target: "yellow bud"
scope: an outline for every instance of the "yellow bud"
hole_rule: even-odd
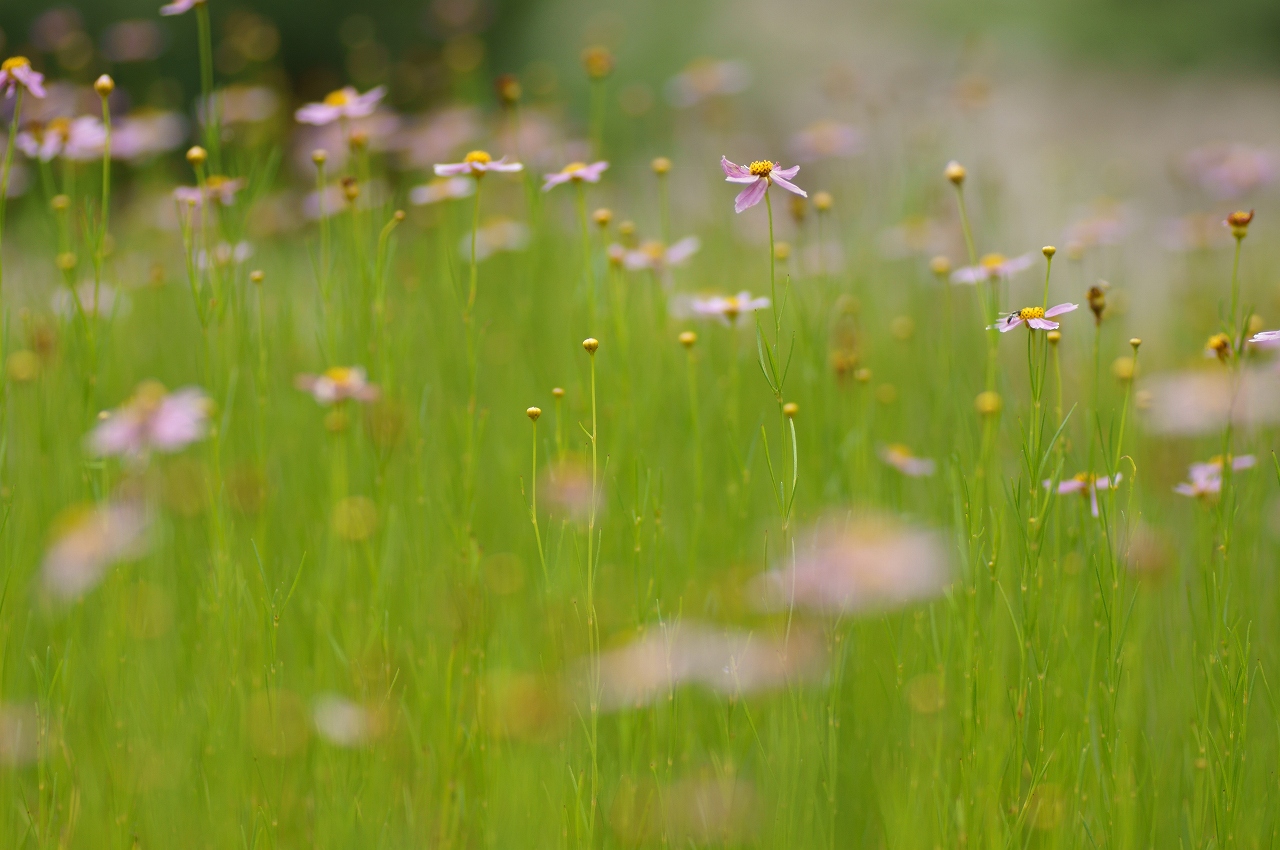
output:
[[[526,414],[531,421],[537,422],[542,412],[540,408],[536,407],[529,407],[526,412]]]
[[[594,355],[599,346],[599,342],[594,338],[589,338],[583,341],[582,346],[589,354]]]
[[[684,331],[679,336],[679,342],[687,349],[691,348],[697,343],[697,333],[690,331]]]
[[[998,393],[991,391],[984,391],[978,395],[975,401],[975,408],[978,413],[983,416],[994,416],[1000,412],[1002,404],[1002,400]]]
[[[186,157],[188,162],[194,166],[198,167],[202,165],[207,161],[208,155],[206,150],[202,147],[197,145],[190,148],[187,152]]]
[[[798,403],[790,402],[783,405],[783,414],[789,419],[794,419],[798,414],[799,410]]]
[[[930,269],[933,274],[941,278],[946,277],[950,272],[952,267],[949,259],[945,256],[940,255],[934,257],[930,262]]]
[[[816,210],[820,212],[824,212],[828,211],[832,208],[834,201],[833,197],[829,192],[823,191],[818,191],[813,198],[813,204]]]
[[[265,278],[264,272],[260,270],[255,270],[250,272],[250,281],[256,285],[261,285]]]
[[[966,178],[967,172],[965,168],[957,162],[953,160],[946,165],[944,172],[945,178],[957,186],[962,185]]]
[[[316,166],[323,166],[327,160],[327,151],[323,149],[317,149],[312,152],[311,159]]]
[[[672,163],[670,159],[666,157],[657,157],[651,161],[651,167],[654,173],[661,176],[669,173],[672,167]]]
[[[1052,258],[1056,254],[1057,248],[1051,245],[1042,247],[1042,251],[1043,255],[1047,258]]]
[[[552,395],[558,400],[564,398],[565,394],[565,390],[560,387],[555,387],[552,391]]]
[[[115,85],[114,81],[110,75],[103,74],[94,82],[94,89],[102,98],[106,98],[114,91]]]
[[[611,210],[607,208],[599,208],[594,211],[593,216],[594,221],[600,228],[607,228],[612,220],[613,214]]]

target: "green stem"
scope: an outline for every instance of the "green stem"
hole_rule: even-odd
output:
[[[200,59],[202,93],[204,105],[204,133],[213,173],[222,174],[220,143],[220,131],[218,110],[214,93],[214,72],[211,25],[207,3],[201,2],[196,6]]]

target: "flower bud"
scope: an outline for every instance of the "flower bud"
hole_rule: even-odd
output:
[[[666,157],[661,156],[652,160],[651,167],[654,173],[660,176],[666,175],[671,171],[672,163],[670,159]]]
[[[1050,344],[1057,345],[1061,339],[1061,332],[1058,330],[1051,330],[1046,335],[1047,339]]]
[[[583,341],[582,346],[589,354],[594,355],[598,349],[600,343],[594,338],[589,338]]]
[[[952,160],[946,166],[944,170],[944,174],[947,180],[948,180],[958,187],[965,181],[967,174],[966,169],[956,161]]]
[[[582,55],[582,61],[588,76],[594,79],[604,79],[612,73],[614,66],[614,59],[610,51],[602,46],[594,46],[586,49]]]
[[[814,194],[813,203],[815,209],[819,212],[827,212],[832,208],[834,201],[833,196],[828,192],[824,191],[820,191]]]
[[[786,417],[793,420],[798,415],[799,409],[798,404],[793,402],[789,402],[783,405],[783,412]]]
[[[327,151],[323,149],[317,149],[312,152],[311,158],[314,164],[318,167],[324,165],[327,160]]]
[[[693,348],[697,341],[697,333],[690,331],[684,331],[679,336],[679,343],[687,349]]]
[[[249,278],[252,283],[256,285],[261,285],[265,279],[265,273],[261,270],[254,270],[250,272]]]
[[[207,161],[208,155],[206,150],[202,147],[197,145],[190,148],[187,152],[186,157],[188,162],[192,165],[198,167],[202,165]]]
[[[503,74],[496,79],[494,85],[499,101],[504,105],[509,107],[517,104],[522,96],[522,87],[517,77],[513,74]]]
[[[541,409],[535,406],[527,408],[526,414],[531,421],[537,422],[542,413]]]
[[[1053,257],[1056,254],[1057,248],[1051,245],[1047,245],[1042,248],[1042,252],[1044,256],[1048,259]]]
[[[1002,405],[1002,401],[1000,395],[993,391],[984,391],[977,396],[975,400],[975,410],[982,416],[986,417],[995,415],[1000,412]]]
[[[1242,239],[1247,235],[1248,228],[1254,216],[1254,210],[1247,211],[1249,212],[1239,211],[1231,213],[1226,220],[1226,224],[1230,227],[1235,238]]]
[[[949,275],[952,267],[949,259],[945,256],[939,255],[931,259],[929,266],[932,273],[940,278],[944,278]]]
[[[69,209],[71,202],[69,197],[64,194],[60,194],[53,197],[50,202],[53,210],[57,212],[63,212]]]
[[[555,387],[552,391],[553,397],[559,400],[564,398],[565,394],[565,390],[560,387]]]
[[[103,74],[95,81],[94,86],[95,91],[104,99],[110,96],[115,88],[115,83],[111,76]]]
[[[592,217],[596,225],[603,229],[608,227],[612,220],[613,214],[611,210],[607,208],[600,208],[595,210]]]
[[[1099,286],[1093,286],[1088,291],[1086,296],[1089,306],[1095,317],[1096,324],[1100,324],[1106,309],[1106,298],[1105,291]]]

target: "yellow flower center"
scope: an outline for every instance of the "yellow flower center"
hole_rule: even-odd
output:
[[[133,409],[144,415],[149,415],[158,409],[167,392],[163,384],[156,381],[146,381],[138,387],[130,405]]]
[[[653,260],[659,261],[665,258],[665,249],[662,243],[657,241],[647,241],[639,249]]]
[[[748,169],[751,175],[767,177],[775,167],[774,163],[770,161],[754,161],[749,164]]]
[[[1042,307],[1028,307],[1020,310],[1018,315],[1020,319],[1024,320],[1045,318],[1045,309]]]
[[[490,154],[482,150],[476,150],[468,153],[464,158],[464,162],[470,164],[475,163],[486,164],[492,161]]]
[[[575,172],[580,170],[586,168],[586,164],[581,162],[574,162],[567,165],[562,169],[562,173],[567,174]]]
[[[1006,259],[1003,255],[996,253],[992,253],[983,256],[978,263],[984,268],[989,271],[993,271],[1001,267],[1006,263]]]
[[[886,447],[887,454],[892,457],[899,460],[909,460],[913,458],[911,451],[905,444],[892,444]]]
[[[1086,484],[1091,485],[1095,482],[1096,476],[1090,473],[1079,473],[1072,477],[1075,481]]]
[[[325,371],[324,376],[335,384],[341,386],[345,386],[351,383],[353,379],[353,370],[349,368],[339,367],[333,367]]]
[[[723,310],[723,314],[731,320],[737,317],[741,311],[741,305],[739,301],[736,297],[729,297],[725,299]]]
[[[227,177],[220,175],[210,175],[206,180],[206,185],[209,190],[216,191],[225,186],[230,181]]]
[[[350,95],[346,90],[342,89],[329,93],[324,99],[324,104],[328,106],[337,107],[341,107],[349,104],[350,100]]]
[[[69,137],[71,124],[70,119],[63,117],[51,119],[44,132],[59,135],[65,142]]]
[[[4,61],[0,66],[0,71],[8,72],[24,68],[30,67],[30,62],[25,56],[14,56]]]

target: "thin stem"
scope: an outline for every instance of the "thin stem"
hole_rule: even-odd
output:
[[[583,267],[585,284],[587,288],[588,310],[588,334],[593,333],[596,322],[596,289],[592,264],[590,228],[586,202],[585,185],[582,180],[575,180],[577,192],[577,202],[583,241]]]
[[[200,59],[202,93],[205,110],[204,115],[204,133],[213,173],[223,174],[221,165],[219,113],[214,94],[214,71],[211,26],[207,3],[201,2],[196,6]]]

